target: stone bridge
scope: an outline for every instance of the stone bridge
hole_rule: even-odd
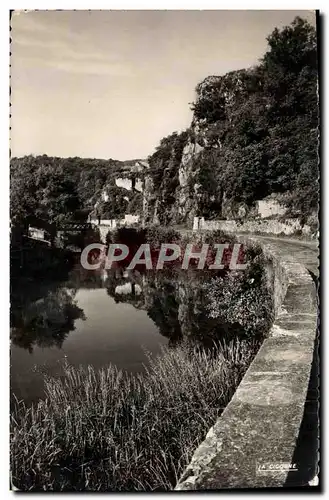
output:
[[[318,453],[318,334],[317,294],[318,254],[317,241],[306,242],[284,238],[255,236],[243,234],[237,240],[243,243],[257,242],[261,244],[264,252],[273,262],[276,317],[269,336],[263,343],[230,402],[195,452],[190,463],[176,486],[176,490],[215,490],[224,489],[316,485]]]

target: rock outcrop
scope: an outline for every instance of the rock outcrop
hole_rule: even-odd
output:
[[[234,127],[234,121],[238,106],[252,90],[254,82],[254,70],[243,70],[232,72],[223,76],[209,76],[196,87],[197,96],[191,127],[181,134],[175,133],[162,140],[157,150],[149,159],[150,166],[145,178],[144,205],[144,216],[146,222],[165,224],[178,224],[192,221],[194,216],[201,215],[207,210],[213,211],[218,216],[226,208],[226,213],[239,212],[239,208],[233,208],[213,175],[215,171],[220,172],[219,155],[215,153],[223,148],[223,140],[229,127]]]
[[[209,76],[197,85],[191,126],[184,132],[172,134],[161,141],[154,154],[149,157],[150,168],[148,174],[152,177],[153,185],[146,193],[146,221],[158,221],[161,225],[186,223],[196,216],[202,216],[208,219],[244,219],[257,217],[257,202],[271,195],[287,194],[284,205],[290,210],[289,216],[302,219],[315,213],[318,208],[318,107],[316,34],[314,28],[299,17],[289,26],[268,36],[269,48],[257,66],[230,72],[221,76]]]

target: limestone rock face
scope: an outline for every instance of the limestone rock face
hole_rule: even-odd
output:
[[[158,203],[154,187],[154,183],[152,177],[146,173],[144,181],[143,200],[143,223],[148,224],[159,224],[158,213]]]
[[[194,110],[191,126],[188,130],[180,134],[176,133],[163,139],[156,151],[150,158],[150,167],[148,175],[153,179],[145,179],[144,202],[144,217],[146,222],[151,223],[157,222],[164,225],[187,223],[192,223],[194,216],[202,216],[219,218],[226,215],[241,218],[247,217],[251,207],[231,205],[230,201],[224,197],[218,181],[221,176],[216,175],[228,166],[217,153],[222,150],[225,137],[237,121],[240,109],[249,94],[254,91],[255,79],[253,69],[230,72],[223,76],[210,76],[204,79],[196,88],[196,99],[193,106]]]
[[[197,179],[199,169],[195,161],[199,154],[203,151],[204,146],[199,143],[203,143],[203,136],[198,123],[189,130],[189,136],[182,150],[181,156],[178,161],[174,149],[171,153],[171,156],[167,162],[159,161],[156,167],[160,171],[162,171],[161,183],[156,186],[150,173],[146,174],[144,184],[143,200],[144,223],[177,224],[185,222],[191,222],[193,218],[198,212],[198,202],[200,186]]]
[[[188,220],[191,221],[197,212],[197,195],[199,186],[196,180],[197,171],[195,168],[195,164],[194,159],[204,148],[197,143],[193,143],[189,141],[184,148],[181,161],[179,168],[179,185],[177,207],[179,216],[182,221]]]

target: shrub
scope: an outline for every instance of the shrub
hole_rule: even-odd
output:
[[[181,234],[174,229],[170,227],[165,227],[157,225],[149,225],[146,229],[145,241],[150,244],[151,247],[154,248],[160,247],[161,243],[178,243],[181,239]]]
[[[256,245],[247,249],[247,268],[243,271],[232,271],[224,276],[216,276],[207,283],[203,285],[207,302],[206,308],[210,317],[216,319],[221,323],[235,325],[239,326],[247,336],[264,336],[269,330],[274,318],[274,311],[273,294],[266,273],[266,266],[269,264],[260,252],[262,250]]]

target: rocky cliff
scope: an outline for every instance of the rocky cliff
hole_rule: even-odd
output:
[[[234,127],[235,113],[240,104],[252,90],[254,83],[254,70],[241,70],[222,76],[209,76],[196,87],[197,98],[194,107],[194,114],[190,128],[181,134],[173,134],[161,142],[155,153],[149,158],[150,168],[145,182],[144,203],[145,218],[147,222],[172,223],[190,222],[195,215],[204,215],[209,212],[216,216],[221,215],[223,211],[229,214],[231,209],[224,191],[213,176],[216,171],[224,169],[225,165],[220,166],[220,152],[223,148],[228,127]],[[170,198],[165,196],[170,189]]]
[[[190,222],[194,216],[203,216],[207,218],[246,218],[255,216],[257,201],[274,194],[283,197],[291,216],[303,217],[317,211],[318,197],[318,118],[316,34],[314,28],[301,18],[296,18],[292,25],[273,32],[268,38],[269,49],[256,67],[230,72],[222,76],[209,76],[197,85],[191,126],[184,132],[172,134],[162,140],[154,153],[148,158],[149,166],[145,183],[144,202],[144,216],[146,222],[155,222],[166,225]]]

